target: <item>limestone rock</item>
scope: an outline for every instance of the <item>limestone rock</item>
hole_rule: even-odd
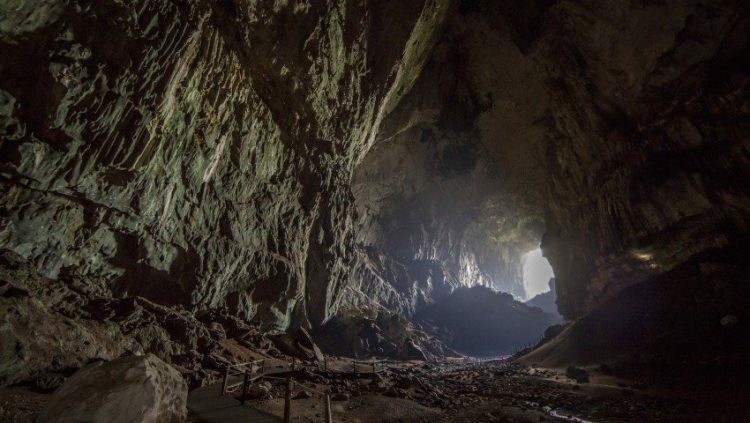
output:
[[[570,366],[566,370],[566,376],[574,380],[578,383],[588,383],[589,379],[588,372],[584,369],[578,367]]]
[[[270,395],[272,387],[270,383],[266,381],[262,381],[255,384],[251,385],[248,389],[246,394],[248,398],[253,399],[268,398]]]
[[[327,353],[352,357],[389,357],[401,359],[415,359],[420,360],[444,357],[457,354],[438,339],[424,331],[418,329],[403,316],[383,310],[379,311],[371,310],[364,312],[360,310],[348,310],[337,315],[316,331],[315,336],[323,351]]]
[[[349,400],[351,396],[349,393],[344,392],[340,392],[332,395],[331,398],[332,401],[347,401]]]
[[[323,355],[320,349],[306,330],[299,328],[294,335],[287,333],[280,333],[269,336],[279,350],[286,354],[300,359],[312,361],[323,361]]]
[[[142,297],[167,306],[182,304],[194,309],[226,307],[233,315],[281,329],[326,321],[342,302],[353,256],[352,202],[348,176],[373,143],[379,124],[413,85],[450,9],[448,0],[388,1],[353,3],[347,0],[324,2],[191,1],[186,3],[137,1],[63,6],[62,1],[34,0],[17,7],[15,2],[0,4],[0,170],[0,206],[0,247],[33,262],[49,279],[77,280],[95,297]]]
[[[92,364],[80,370],[69,379],[54,393],[47,406],[38,419],[40,423],[80,421],[106,422],[162,422],[167,423],[185,421],[187,417],[187,385],[177,371],[153,355],[123,357],[109,362]]]
[[[11,384],[33,379],[48,372],[61,372],[81,367],[92,359],[110,360],[127,353],[142,353],[142,346],[133,338],[124,334],[120,326],[112,322],[101,322],[65,316],[57,312],[42,299],[33,297],[26,292],[9,284],[4,284],[5,292],[0,298],[0,384]]]

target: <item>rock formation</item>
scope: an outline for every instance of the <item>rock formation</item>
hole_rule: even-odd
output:
[[[556,301],[556,282],[554,277],[549,280],[549,291],[537,295],[525,302],[525,304],[531,307],[537,307],[548,313],[559,316]]]
[[[359,301],[349,278],[354,227],[349,181],[356,165],[372,144],[379,124],[410,88],[438,34],[449,6],[446,0],[408,2],[330,3],[231,1],[95,3],[37,0],[29,2],[2,2],[0,115],[2,132],[2,217],[0,239],[3,248],[33,263],[46,278],[78,280],[93,297],[140,296],[165,305],[183,304],[192,308],[228,306],[237,316],[269,322],[281,328],[323,323],[343,301]]]
[[[187,417],[187,386],[179,373],[154,355],[125,357],[106,363],[96,363],[83,368],[71,377],[53,396],[49,404],[38,420],[41,423],[81,421],[164,423],[183,422]]]
[[[549,326],[559,323],[559,316],[526,305],[513,299],[509,294],[495,292],[488,288],[478,286],[471,288],[460,288],[448,296],[422,309],[416,314],[416,318],[425,325],[446,329],[446,334],[441,337],[445,343],[460,352],[473,356],[496,356],[513,353],[521,347],[535,343]]]
[[[386,357],[404,360],[435,360],[461,355],[447,346],[441,334],[432,330],[427,331],[419,324],[413,324],[402,315],[384,310],[372,309],[353,309],[342,312],[318,329],[316,336],[322,348],[332,354],[350,357]]]
[[[248,321],[264,329],[316,331],[360,309],[355,326],[364,324],[369,310],[412,317],[460,288],[481,285],[524,298],[521,256],[540,245],[555,271],[558,311],[568,319],[586,319],[611,304],[631,304],[628,293],[653,291],[671,272],[697,268],[711,276],[672,292],[678,305],[699,298],[712,322],[730,322],[707,330],[745,326],[747,306],[734,249],[746,250],[750,230],[748,6],[740,0],[680,0],[675,2],[544,0],[285,1],[231,0],[160,1],[0,0],[0,292],[3,384],[26,380],[48,371],[67,372],[91,360],[149,351],[186,365],[217,364],[213,348],[221,342],[247,340]],[[59,345],[46,340],[60,327],[71,327]],[[235,334],[221,332],[217,319],[234,326]]]

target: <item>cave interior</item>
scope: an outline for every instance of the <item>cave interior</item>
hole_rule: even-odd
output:
[[[740,0],[618,1],[596,0],[192,0],[0,0],[0,401],[0,421],[212,421],[194,398],[220,381],[227,368],[255,360],[303,363],[287,375],[334,398],[334,421],[480,421],[750,422],[750,4]],[[281,418],[285,400],[282,385],[244,382],[241,410],[258,410]],[[291,401],[300,421],[320,421],[315,392]],[[334,375],[327,366],[337,360],[353,368]],[[133,387],[132,410],[116,394]],[[357,370],[357,361],[372,362],[373,376]],[[130,368],[144,373],[143,379],[118,378]],[[392,363],[378,374],[376,359]]]

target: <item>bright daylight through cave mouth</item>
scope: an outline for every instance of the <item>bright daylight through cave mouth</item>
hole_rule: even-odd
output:
[[[525,299],[527,300],[544,293],[550,292],[550,281],[554,276],[554,271],[546,258],[544,257],[541,249],[536,249],[525,254],[522,259],[523,267],[523,282],[525,293]]]
[[[157,1],[0,0],[0,422],[509,422],[750,422],[750,23],[750,7],[744,1],[411,0]]]

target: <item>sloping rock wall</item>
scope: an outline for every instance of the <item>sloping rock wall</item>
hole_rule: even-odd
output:
[[[91,296],[142,296],[166,305],[187,304],[194,308],[226,306],[238,315],[283,326],[321,322],[334,313],[346,291],[352,252],[351,196],[348,185],[354,166],[372,143],[375,128],[415,80],[449,7],[444,0],[348,2],[178,1],[90,2],[71,0],[0,1],[0,185],[0,247],[33,262],[50,279],[76,279]]]

